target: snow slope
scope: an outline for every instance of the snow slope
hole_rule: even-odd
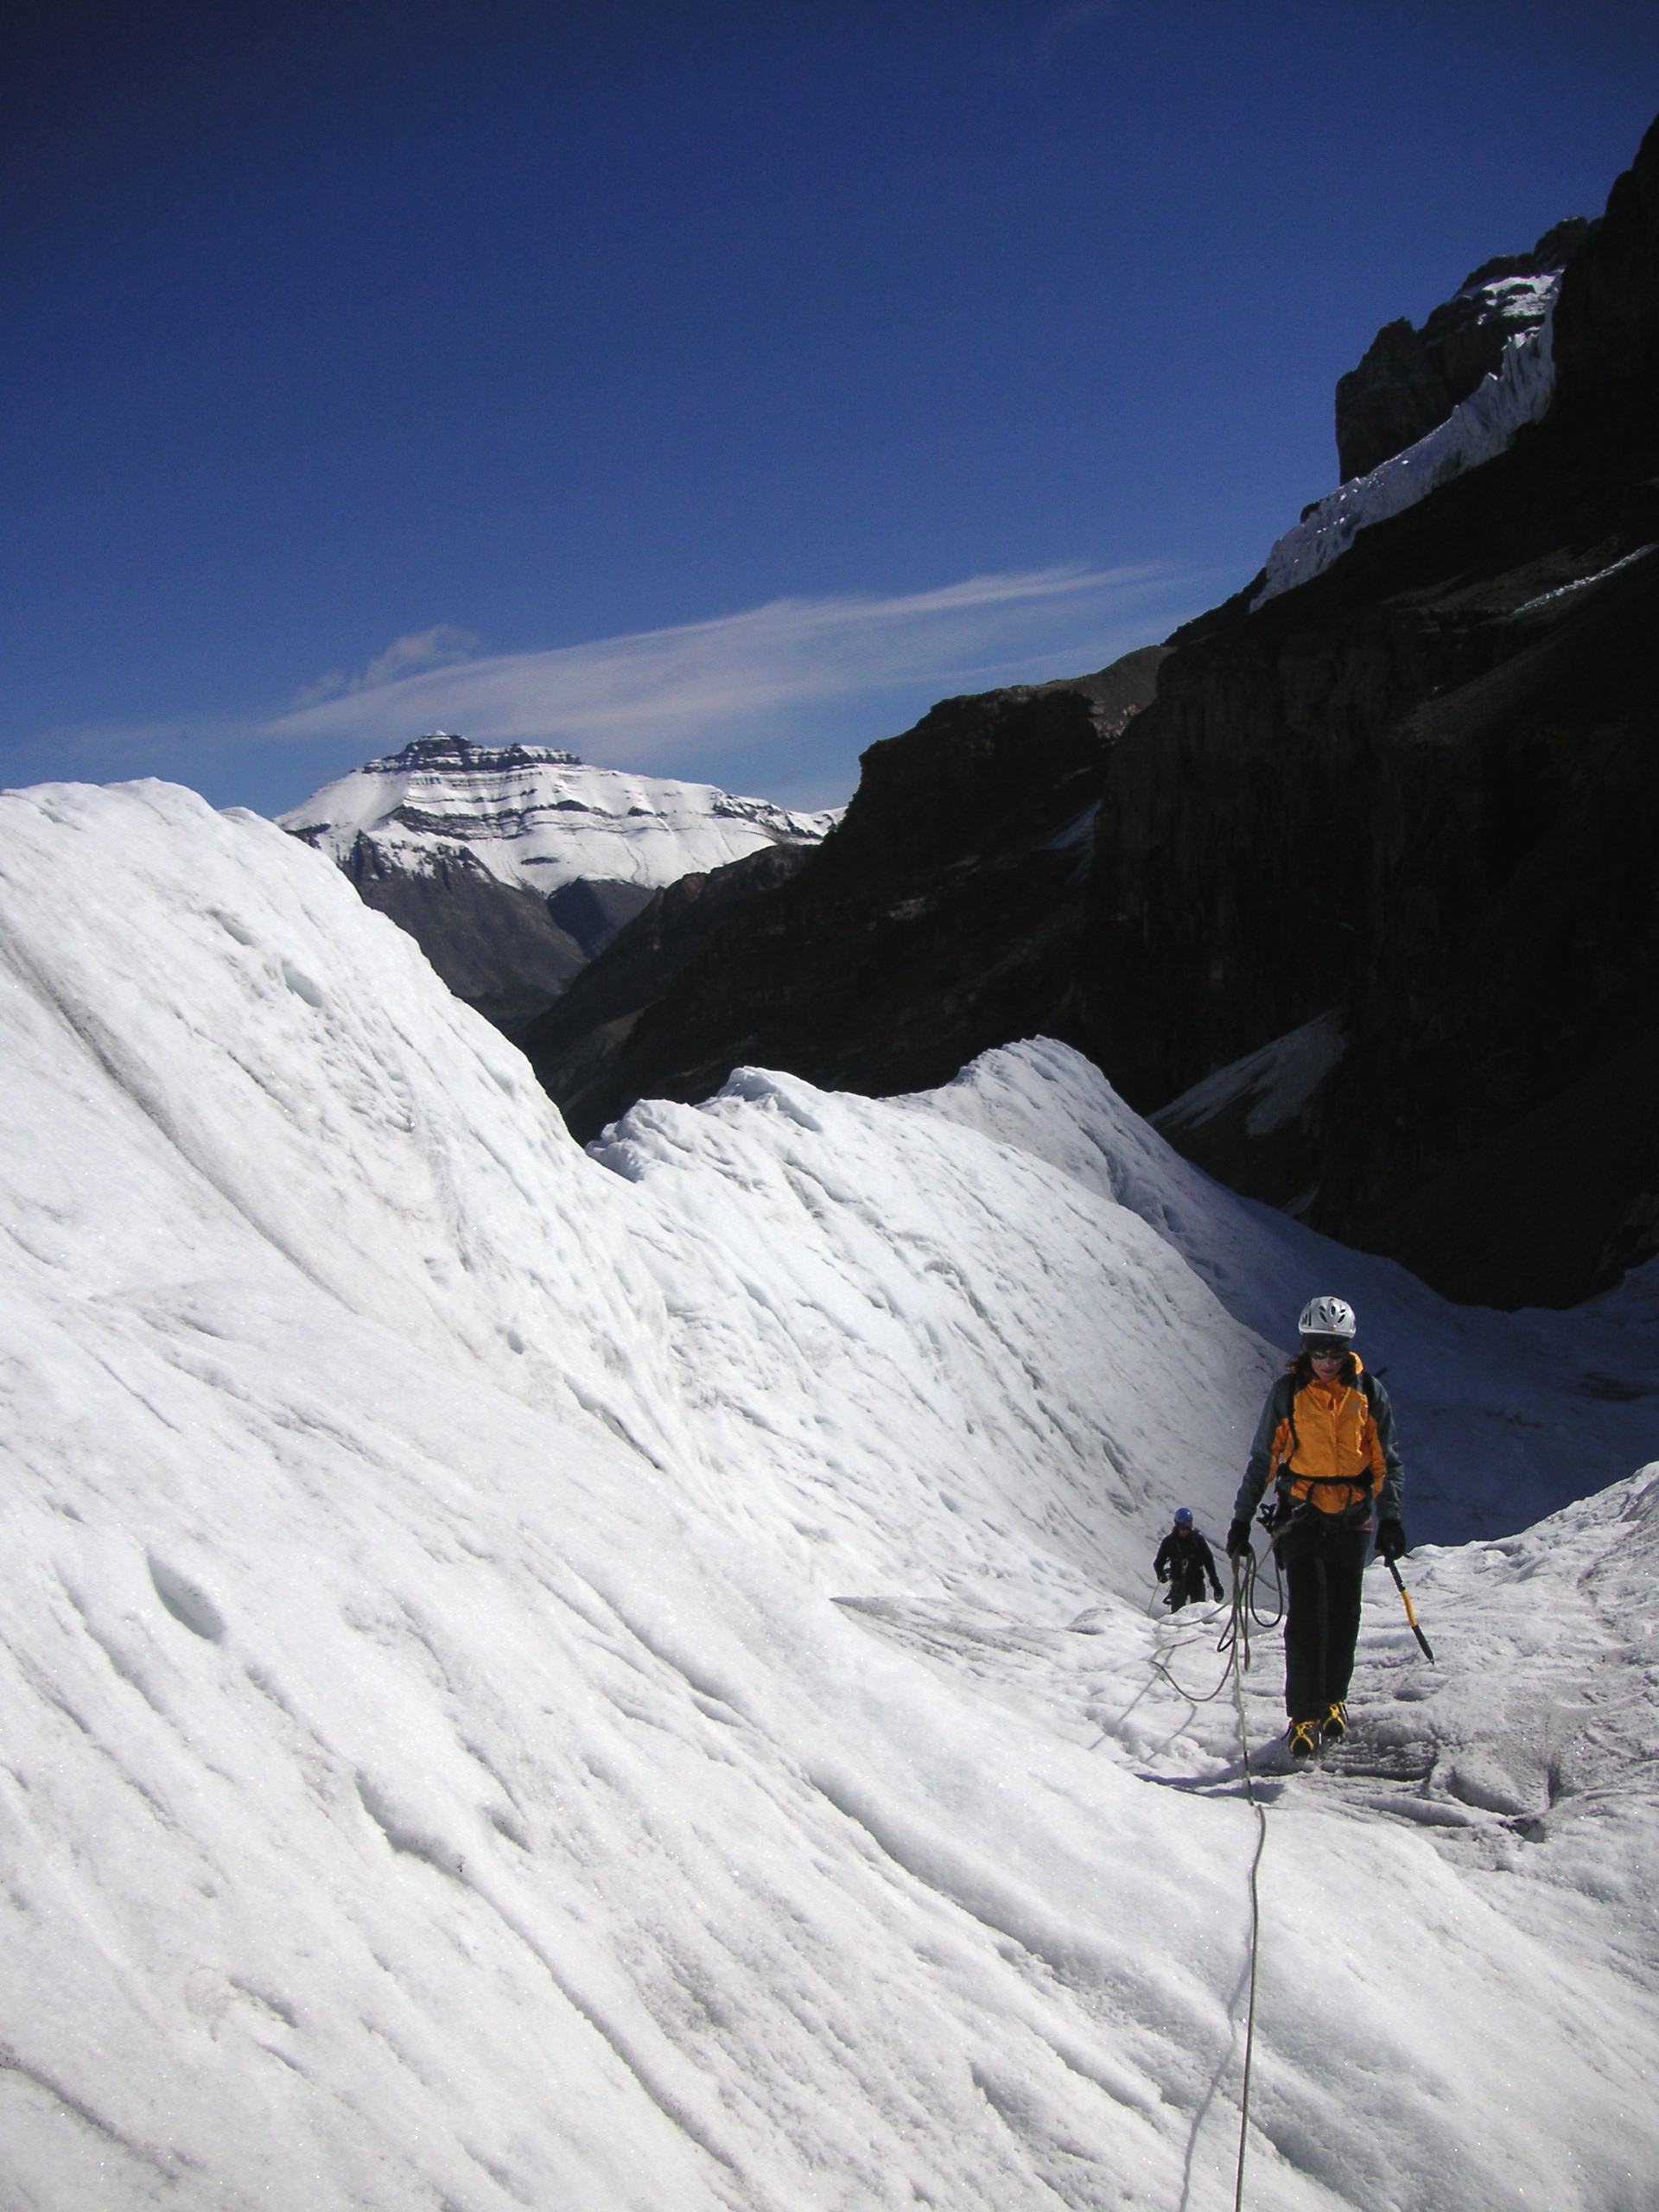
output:
[[[1510,1533],[1645,1463],[1659,1447],[1659,1263],[1649,1263],[1619,1290],[1570,1312],[1540,1310],[1510,1313],[1450,1304],[1393,1262],[1339,1246],[1277,1210],[1236,1196],[1173,1153],[1077,1054],[1049,1040],[988,1056],[950,1085],[916,1103],[1044,1160],[1141,1217],[1183,1255],[1236,1320],[1271,1342],[1294,1349],[1295,1317],[1308,1296],[1334,1289],[1356,1306],[1367,1363],[1384,1372],[1402,1433],[1408,1470],[1407,1526],[1414,1536],[1442,1542]]]
[[[1402,452],[1320,500],[1300,523],[1274,543],[1267,558],[1263,583],[1251,603],[1251,610],[1322,572],[1348,550],[1358,531],[1410,507],[1440,485],[1506,450],[1522,428],[1541,418],[1554,391],[1551,318],[1559,276],[1514,281],[1533,308],[1548,296],[1548,311],[1540,327],[1507,341],[1501,365],[1439,427]]]
[[[654,891],[691,872],[720,867],[772,843],[815,843],[834,825],[835,813],[798,814],[760,799],[735,797],[711,786],[589,766],[569,753],[521,745],[488,748],[448,734],[433,734],[327,785],[281,819],[282,825],[344,863],[359,836],[370,837],[387,863],[409,874],[430,872],[441,854],[461,850],[499,880],[550,896],[573,880],[618,882]]]
[[[1218,1205],[1073,1056],[1044,1045],[994,1055],[931,1100],[873,1103],[749,1071],[706,1109],[643,1105],[584,1157],[510,1048],[323,860],[270,824],[156,785],[0,797],[0,1620],[1,2162],[8,2206],[368,2208],[1079,2207],[1230,2204],[1251,1824],[1216,1707],[1161,1709],[1151,1656],[1186,1634],[1144,1618],[1145,1559],[1173,1501],[1221,1511],[1274,1355],[1239,1313],[1278,1321],[1269,1224]],[[1265,2208],[1648,2204],[1659,2145],[1647,2090],[1659,2026],[1637,1885],[1651,1892],[1652,1677],[1626,1609],[1650,1581],[1651,1491],[1633,1487],[1507,1545],[1431,1560],[1423,1600],[1447,1663],[1430,1678],[1373,1605],[1367,1725],[1455,1751],[1413,1780],[1303,1777],[1270,1812],[1249,2202]],[[1522,1757],[1531,1722],[1611,1653],[1625,1663],[1582,1823],[1557,1814],[1577,1786],[1562,1706],[1548,1770]],[[1484,1619],[1515,1657],[1502,1714],[1486,1713]],[[1260,1727],[1271,1728],[1271,1656],[1252,1675]],[[1626,1350],[1654,1332],[1632,1293]]]
[[[1185,1129],[1202,1127],[1239,1102],[1248,1100],[1244,1127],[1250,1138],[1269,1135],[1299,1114],[1342,1057],[1347,1039],[1334,1014],[1326,1013],[1202,1079],[1150,1117],[1154,1128]]]

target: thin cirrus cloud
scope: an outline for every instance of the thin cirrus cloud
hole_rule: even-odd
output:
[[[365,747],[404,742],[412,734],[442,727],[486,741],[550,741],[586,747],[616,765],[642,765],[690,742],[734,737],[769,720],[785,722],[818,706],[928,684],[938,690],[1078,672],[1141,640],[1159,612],[1187,582],[1159,565],[1090,570],[1066,568],[976,577],[938,589],[884,599],[850,597],[778,601],[733,616],[550,650],[472,658],[467,634],[444,626],[399,640],[353,679],[334,675],[264,728],[264,735],[296,741],[354,740]]]
[[[419,671],[467,659],[479,643],[477,637],[452,625],[442,624],[400,638],[357,674],[332,671],[301,691],[294,704],[302,709],[330,698],[374,690]]]

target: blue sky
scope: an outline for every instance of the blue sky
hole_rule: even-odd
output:
[[[1422,315],[1482,258],[1523,246],[1566,213],[1597,213],[1659,103],[1659,4],[554,4],[494,0],[108,5],[15,0],[0,48],[3,261],[0,780],[166,773],[228,803],[277,810],[339,770],[434,725],[569,743],[594,760],[707,779],[808,805],[846,797],[860,749],[947,692],[1095,666],[1236,588],[1304,503],[1335,483],[1332,387],[1385,319]]]

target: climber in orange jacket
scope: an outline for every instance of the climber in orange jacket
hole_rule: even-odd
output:
[[[1287,1580],[1286,1700],[1292,1758],[1309,1758],[1323,1741],[1339,1741],[1347,1731],[1345,1707],[1359,1625],[1363,1576],[1374,1533],[1378,1555],[1394,1560],[1408,1549],[1400,1510],[1403,1477],[1388,1395],[1378,1377],[1365,1373],[1352,1347],[1357,1325],[1352,1308],[1340,1298],[1324,1296],[1311,1300],[1299,1319],[1301,1350],[1271,1389],[1255,1435],[1225,1545],[1229,1556],[1237,1560],[1250,1549],[1251,1521],[1270,1479],[1277,1489],[1271,1522],[1273,1541]]]

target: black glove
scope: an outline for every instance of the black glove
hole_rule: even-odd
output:
[[[1375,1539],[1376,1554],[1386,1562],[1392,1563],[1404,1554],[1408,1548],[1406,1535],[1402,1521],[1396,1517],[1383,1519],[1379,1524]]]
[[[1221,1601],[1223,1595],[1222,1588],[1218,1580],[1213,1580],[1211,1586],[1213,1600],[1217,1603]]]
[[[1251,1550],[1251,1523],[1249,1515],[1242,1515],[1234,1520],[1228,1532],[1225,1546],[1226,1553],[1230,1558],[1240,1556]]]

